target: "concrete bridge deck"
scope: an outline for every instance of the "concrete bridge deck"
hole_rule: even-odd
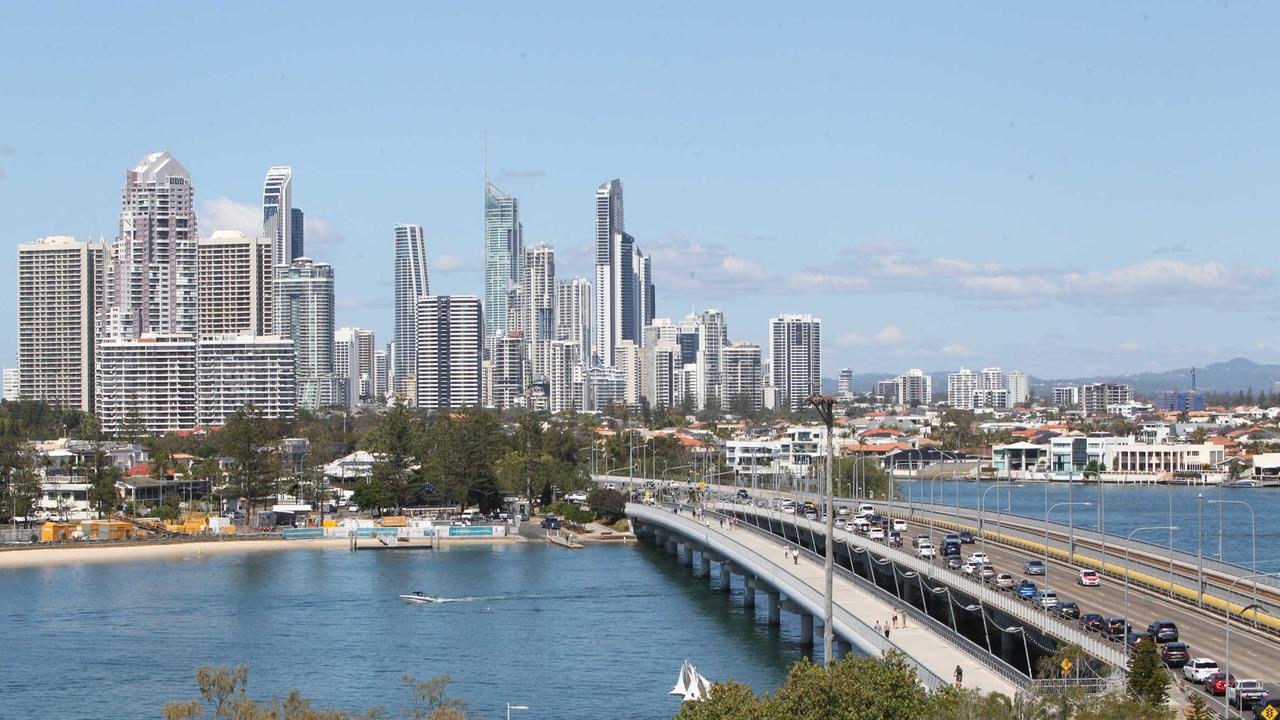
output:
[[[784,561],[782,541],[742,526],[735,530],[721,527],[717,518],[699,522],[685,512],[677,514],[666,508],[630,503],[626,513],[635,522],[677,537],[687,543],[686,552],[696,551],[731,563],[756,581],[784,595],[811,616],[821,617],[824,570],[820,559],[803,554],[798,561]],[[889,649],[898,649],[917,664],[923,682],[930,687],[951,682],[956,666],[962,668],[965,686],[1012,696],[1019,690],[1019,686],[956,645],[965,639],[947,637],[914,623],[891,630],[888,640],[876,635],[873,625],[878,621],[884,626],[895,612],[894,606],[848,579],[836,576],[833,601],[837,609],[833,629],[835,635],[868,653],[878,655]]]

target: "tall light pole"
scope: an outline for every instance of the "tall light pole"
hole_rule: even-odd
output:
[[[997,479],[997,482],[983,491],[979,497],[979,535],[981,539],[981,548],[983,553],[985,553],[985,537],[984,526],[985,514],[984,510],[985,504],[985,495],[990,492],[1000,487]],[[1008,489],[1024,487],[1020,484],[1008,485]],[[998,498],[997,496],[997,513],[999,507]]]
[[[1044,556],[1045,570],[1044,583],[1046,591],[1049,587],[1049,584],[1047,575],[1049,563],[1049,518],[1053,509],[1062,506],[1070,508],[1073,506],[1092,507],[1092,502],[1083,501],[1081,502],[1061,502],[1051,505],[1046,512],[1044,527]]]
[[[819,413],[826,427],[825,537],[824,588],[824,621],[823,634],[824,664],[831,664],[833,660],[833,594],[834,556],[833,535],[834,531],[833,438],[834,412],[835,397],[813,394],[807,400]]]
[[[1209,504],[1236,504],[1241,505],[1249,510],[1251,518],[1251,539],[1252,549],[1250,569],[1254,572],[1257,572],[1256,546],[1256,516],[1251,505],[1245,501],[1237,500],[1210,500]],[[1253,604],[1257,605],[1257,585],[1255,581],[1254,585]],[[1220,558],[1221,561],[1225,562],[1225,558]]]
[[[1230,638],[1231,622],[1230,617],[1231,607],[1230,598],[1236,584],[1243,580],[1253,580],[1256,589],[1256,579],[1261,577],[1280,576],[1280,572],[1255,573],[1255,574],[1238,578],[1232,582],[1228,589],[1224,611],[1224,623],[1226,627],[1224,671],[1229,682],[1230,679]],[[1241,618],[1247,612],[1252,611],[1256,619],[1258,606],[1256,603],[1241,610]],[[1224,691],[1223,703],[1224,717],[1230,717],[1226,695]]]
[[[1129,554],[1132,537],[1139,532],[1167,530],[1171,531],[1179,529],[1175,526],[1167,525],[1165,526],[1150,526],[1137,528],[1127,535],[1125,549],[1124,584],[1124,631],[1125,635],[1124,639],[1126,654],[1127,655],[1129,648],[1127,634],[1129,630],[1129,617],[1128,612],[1129,608],[1128,599],[1129,576],[1130,572],[1129,561]]]

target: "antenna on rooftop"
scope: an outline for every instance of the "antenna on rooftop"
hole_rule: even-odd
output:
[[[1191,369],[1192,392],[1196,390],[1196,368],[1193,366]]]

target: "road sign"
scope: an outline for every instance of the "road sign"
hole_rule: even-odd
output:
[[[1063,675],[1065,675],[1069,673],[1073,665],[1072,661],[1068,658],[1064,658],[1060,665]]]
[[[1276,705],[1269,705],[1261,711],[1260,715],[1265,720],[1275,720],[1280,714],[1280,710],[1277,710]]]

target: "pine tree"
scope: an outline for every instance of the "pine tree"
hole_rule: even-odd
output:
[[[1184,720],[1211,720],[1215,717],[1199,693],[1191,693],[1189,703],[1183,710],[1183,716]]]
[[[1135,644],[1130,661],[1130,671],[1128,681],[1128,692],[1130,696],[1149,705],[1159,707],[1166,703],[1168,676],[1161,661],[1154,641],[1144,638]]]

